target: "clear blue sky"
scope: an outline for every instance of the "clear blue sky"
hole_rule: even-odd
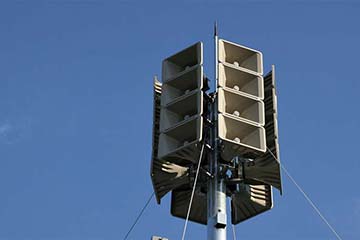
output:
[[[149,174],[152,126],[152,75],[161,73],[161,60],[196,41],[204,41],[205,72],[212,78],[213,74],[212,30],[214,20],[218,20],[220,37],[263,51],[266,73],[274,63],[277,68],[281,160],[344,239],[353,240],[360,239],[359,138],[360,109],[359,105],[360,87],[359,71],[360,41],[360,3],[355,1],[299,1],[291,3],[287,1],[192,1],[178,1],[171,3],[155,1],[73,1],[50,0],[30,3],[24,0],[11,4],[5,0],[0,3],[0,240],[73,240],[122,239],[148,197],[153,192]],[[287,178],[283,176],[284,195],[274,194],[275,206],[272,210],[236,226],[238,239],[257,240],[336,239]],[[168,195],[160,207],[153,200],[129,238],[136,240],[149,239],[152,234],[165,236],[173,240],[180,239],[184,221],[170,216]],[[205,239],[206,227],[196,224],[189,224],[186,239]]]

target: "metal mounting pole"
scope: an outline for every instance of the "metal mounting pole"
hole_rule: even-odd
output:
[[[207,230],[208,240],[226,240],[226,224],[227,220],[226,211],[226,186],[223,180],[220,175],[220,170],[218,162],[218,136],[217,121],[218,117],[217,106],[217,99],[218,77],[218,45],[217,24],[215,23],[214,35],[215,51],[215,97],[214,101],[211,105],[211,116],[213,124],[211,130],[210,139],[213,150],[209,157],[209,169],[214,177],[209,180],[208,184],[207,203],[208,201],[207,218]]]

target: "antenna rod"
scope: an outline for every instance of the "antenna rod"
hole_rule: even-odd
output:
[[[214,26],[214,36],[218,36],[217,23],[217,21],[215,21]]]

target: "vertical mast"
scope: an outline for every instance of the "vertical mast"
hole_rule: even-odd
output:
[[[217,105],[218,74],[218,43],[217,24],[215,21],[214,30],[214,49],[215,51],[214,58],[215,63],[214,68],[215,81],[214,96],[214,100],[211,104],[211,112],[212,126],[211,130],[210,139],[211,145],[213,149],[211,154],[209,156],[209,169],[212,174],[215,178],[210,179],[208,183],[208,191],[207,198],[208,202],[207,225],[208,240],[226,240],[226,223],[227,219],[226,212],[226,187],[224,181],[220,175],[220,171],[218,159],[218,125],[217,120],[218,116]]]

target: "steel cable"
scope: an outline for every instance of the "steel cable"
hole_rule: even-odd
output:
[[[196,172],[194,183],[191,195],[188,209],[187,214],[184,225],[182,236],[182,240],[186,239],[185,238],[186,231],[189,217],[191,209],[193,199],[195,191],[197,180],[198,177],[201,164],[202,157],[205,144],[205,142],[204,142],[201,149],[199,160]]]
[[[129,235],[135,226],[145,210],[149,204],[155,194],[155,192],[153,192],[142,209],[134,222],[125,236],[123,240],[126,240]]]
[[[279,163],[281,167],[284,171],[285,173],[294,184],[308,202],[317,213],[320,217],[330,229],[334,234],[337,238],[337,239],[342,240],[342,239],[336,231],[331,225],[320,211],[319,209],[313,202],[305,192],[290,174],[287,170],[283,165],[284,164],[280,164],[280,162],[268,147],[267,149],[275,160]]]

